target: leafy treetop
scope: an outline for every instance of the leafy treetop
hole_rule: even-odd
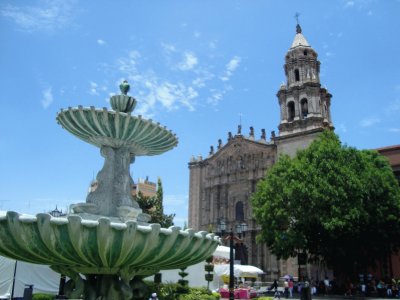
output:
[[[299,151],[295,157],[281,156],[278,161],[267,173],[264,179],[260,181],[252,198],[252,204],[257,222],[261,225],[262,229],[258,237],[258,241],[266,243],[271,251],[280,258],[293,257],[300,253],[307,253],[310,260],[321,260],[340,274],[355,274],[360,271],[366,271],[367,266],[373,266],[376,260],[384,259],[393,251],[399,248],[400,240],[400,187],[386,158],[371,150],[360,150],[342,145],[337,135],[331,131],[326,131],[306,149]]]
[[[151,223],[159,223],[163,227],[169,227],[174,225],[173,220],[176,214],[164,214],[163,205],[163,192],[162,183],[160,178],[158,178],[157,187],[157,192],[155,197],[149,197],[145,196],[139,191],[135,198],[143,212],[149,214],[151,217]]]

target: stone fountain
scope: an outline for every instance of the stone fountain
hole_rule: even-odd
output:
[[[192,229],[182,230],[178,227],[163,228],[158,224],[149,224],[150,216],[143,213],[136,201],[131,197],[131,185],[130,166],[134,161],[136,156],[161,154],[177,146],[177,136],[158,123],[131,115],[137,100],[127,95],[130,85],[125,81],[120,85],[121,95],[112,96],[110,102],[113,110],[78,107],[60,111],[57,116],[58,123],[65,129],[82,140],[100,148],[100,153],[105,159],[103,168],[97,175],[98,188],[87,195],[86,202],[71,205],[70,212],[66,217],[56,217],[43,213],[32,216],[22,215],[11,211],[0,217],[0,254],[15,259],[32,263],[49,265],[55,271],[68,276],[70,280],[66,283],[65,292],[68,298],[79,298],[91,300],[133,300],[143,289],[144,284],[142,278],[156,273],[160,270],[181,268],[203,261],[212,254],[220,242],[220,238],[205,232],[196,232]]]

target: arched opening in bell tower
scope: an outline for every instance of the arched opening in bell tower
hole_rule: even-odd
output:
[[[307,118],[308,112],[308,100],[305,98],[304,97],[301,101],[301,115],[303,119]]]
[[[295,114],[295,106],[293,101],[292,101],[287,104],[288,117],[288,121],[291,122],[294,120]]]
[[[295,81],[300,81],[300,73],[298,69],[295,69],[294,71],[295,77]]]

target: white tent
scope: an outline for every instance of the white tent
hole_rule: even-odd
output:
[[[248,265],[241,265],[235,264],[234,267],[234,276],[237,277],[256,277],[260,275],[265,273],[260,269],[254,266]],[[221,276],[226,275],[224,276],[229,276],[230,272],[230,265],[228,264],[222,264],[218,265],[214,265],[214,271],[217,276]]]
[[[207,287],[208,282],[205,279],[205,275],[206,273],[204,269],[205,263],[206,262],[202,262],[188,267],[185,271],[189,275],[184,279],[189,281],[189,286],[194,287]],[[179,275],[180,269],[174,269],[172,270],[163,270],[160,272],[162,275],[162,283],[172,282],[176,282],[181,278]],[[215,257],[220,258],[229,259],[229,247],[222,246],[218,246],[213,255]],[[220,286],[220,282],[218,276],[214,276],[214,281],[210,283],[210,289],[215,290]],[[153,279],[153,276],[148,279]]]
[[[214,257],[218,257],[228,259],[230,258],[230,248],[225,246],[218,246],[214,253],[213,254]]]
[[[34,293],[46,293],[57,294],[58,292],[60,280],[60,274],[53,271],[47,265],[40,265],[23,262],[10,259],[0,256],[0,299],[9,299],[12,293],[14,287],[14,297],[23,297],[25,285],[33,285],[33,289]],[[13,280],[15,271],[15,281]]]

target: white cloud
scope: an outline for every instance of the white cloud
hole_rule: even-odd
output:
[[[372,15],[372,11],[369,9],[372,3],[376,3],[379,1],[373,0],[345,0],[344,3],[344,8],[355,8],[364,10],[368,10],[368,11],[367,15],[371,15],[369,13],[371,12]]]
[[[135,68],[138,66],[129,59],[128,60],[128,65],[124,66],[120,66],[120,70],[124,70],[127,75],[128,80],[131,82],[132,88],[140,97],[139,106],[137,110],[137,113],[148,117],[152,115],[154,110],[157,110],[158,105],[170,111],[175,110],[182,106],[186,107],[192,112],[195,108],[193,103],[194,99],[198,97],[198,92],[191,86],[180,82],[176,83],[159,78],[153,71],[140,72],[142,75],[138,75],[139,71]]]
[[[202,88],[206,86],[206,82],[211,81],[214,77],[215,79],[215,75],[205,70],[200,70],[202,71],[198,71],[198,75],[196,78],[192,80],[192,84],[196,87],[198,88]]]
[[[100,39],[98,39],[97,42],[99,45],[104,45],[106,42],[104,40]]]
[[[390,128],[389,131],[392,132],[396,133],[400,133],[400,128]]]
[[[212,42],[209,42],[209,48],[212,49],[216,49],[217,45],[218,44],[214,41],[210,41]]]
[[[381,122],[381,120],[379,118],[375,117],[369,117],[371,118],[367,118],[361,121],[360,124],[361,127],[370,127]]]
[[[235,57],[231,59],[227,65],[227,70],[230,72],[236,71],[235,70],[239,65],[241,59],[239,58],[241,57],[236,56]]]
[[[389,104],[389,105],[386,110],[386,113],[389,114],[389,115],[394,113],[397,114],[400,112],[400,99],[398,99],[396,100]]]
[[[98,87],[97,83],[93,82],[90,82],[90,91],[89,93],[93,95],[98,95],[97,87],[98,89]]]
[[[105,85],[100,86],[95,82],[92,81],[88,84],[90,85],[89,90],[89,94],[94,95],[99,95],[101,91],[102,92],[106,92],[107,90],[107,86]],[[122,82],[122,80],[119,81]]]
[[[226,92],[224,90],[220,91],[213,90],[211,96],[207,99],[207,103],[208,103],[215,106],[216,105],[223,99],[223,97]]]
[[[14,21],[18,27],[22,30],[30,32],[37,31],[52,31],[63,28],[71,23],[73,15],[71,1],[67,0],[41,0],[39,6],[21,6],[7,5],[2,7],[0,11],[1,15]]]
[[[165,43],[161,43],[161,45],[164,51],[169,52],[175,52],[176,50],[175,46],[171,44]]]
[[[191,70],[198,64],[198,60],[196,56],[192,53],[190,52],[186,52],[185,54],[184,52],[184,57],[181,63],[179,63],[178,68],[183,71],[186,71]]]
[[[52,103],[54,101],[52,93],[52,88],[51,87],[44,89],[42,92],[42,97],[43,97],[41,101],[42,107],[45,109],[47,109]]]
[[[134,50],[130,52],[127,59],[123,58],[122,58],[118,60],[119,69],[121,72],[130,73],[128,74],[136,73],[137,60],[141,57],[141,56],[139,52]]]
[[[196,55],[190,51],[180,51],[174,45],[167,43],[160,43],[165,55],[165,65],[154,65],[155,70],[151,68],[144,67],[142,54],[137,51],[131,51],[128,56],[117,60],[117,67],[122,76],[118,82],[126,78],[131,84],[131,93],[137,96],[138,102],[136,113],[148,117],[153,117],[155,113],[161,109],[169,111],[185,108],[193,112],[199,104],[198,99],[201,95],[209,103],[216,105],[222,100],[226,93],[230,91],[232,87],[226,84],[222,85],[218,79],[226,78],[228,81],[240,65],[241,57],[235,56],[227,62],[225,66],[221,66],[219,61],[214,65],[212,59],[202,65]],[[211,70],[217,69],[218,67],[222,68],[220,76],[216,76]],[[164,68],[163,73],[167,77],[162,77],[157,74],[159,69]],[[92,86],[92,93],[100,91],[98,87]],[[179,72],[191,70],[184,75]]]
[[[196,33],[195,31],[193,35],[194,37],[195,38],[199,38],[201,35],[201,33],[196,31]]]
[[[241,59],[240,57],[236,56],[235,56],[227,63],[226,68],[224,74],[219,78],[223,81],[228,81],[233,74],[233,73],[238,67],[240,63]]]
[[[170,110],[177,109],[179,104],[186,106],[190,111],[194,111],[194,106],[191,104],[191,100],[197,97],[198,93],[191,87],[187,87],[181,83],[175,84],[168,82],[164,82],[160,84],[156,84],[152,86],[152,90],[151,92],[155,94],[156,98],[166,109]]]

